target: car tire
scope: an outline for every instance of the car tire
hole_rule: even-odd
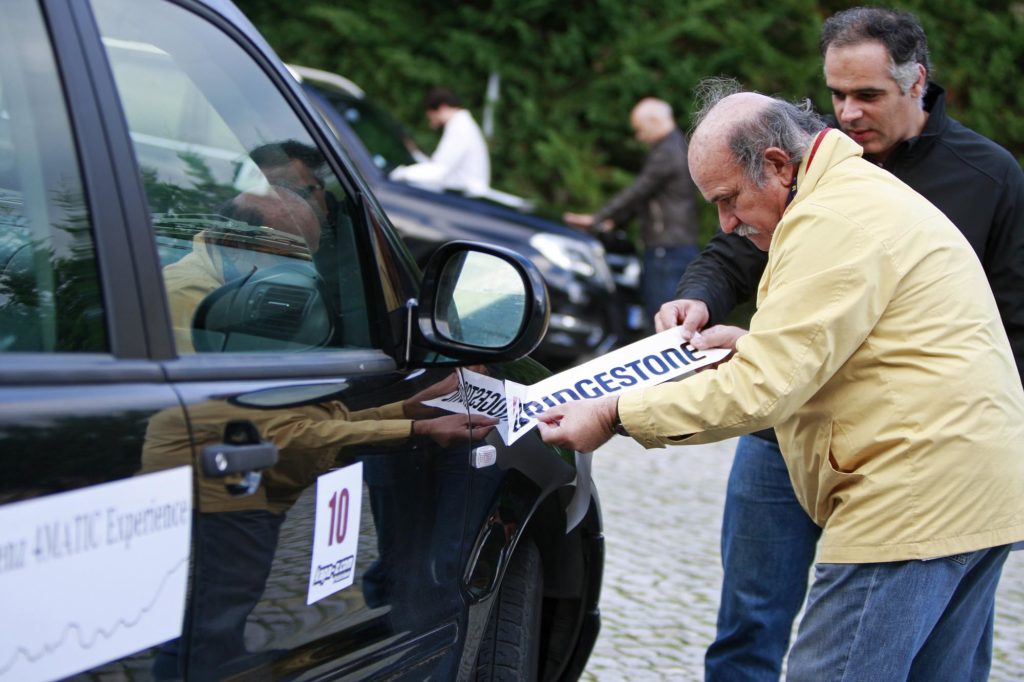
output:
[[[542,563],[539,551],[533,541],[528,539],[520,544],[513,556],[493,605],[485,632],[479,649],[474,680],[478,682],[519,682],[538,679],[538,670],[543,584]]]

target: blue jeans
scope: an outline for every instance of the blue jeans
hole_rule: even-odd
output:
[[[852,682],[887,680],[970,682],[987,680],[991,662],[995,592],[1009,549],[1008,545],[938,559],[867,564],[817,564],[806,611],[788,661],[787,680],[794,682],[833,680]]]
[[[806,594],[808,577],[820,531],[797,501],[778,444],[755,436],[743,436],[737,446],[728,483],[721,537],[721,550],[724,573],[716,636],[705,656],[705,677],[706,681],[761,680],[777,682],[788,646],[792,625]]]
[[[646,248],[644,254],[643,287],[643,299],[648,318],[650,324],[664,302],[676,299],[675,292],[683,273],[690,262],[700,253],[696,245],[671,247],[656,247]]]

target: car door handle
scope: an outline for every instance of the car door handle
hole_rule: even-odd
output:
[[[201,452],[201,459],[203,471],[208,477],[224,477],[230,475],[262,470],[276,464],[278,460],[278,449],[272,442],[266,441],[255,443],[236,445],[224,443],[213,444],[204,447]]]

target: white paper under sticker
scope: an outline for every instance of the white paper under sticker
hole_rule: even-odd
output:
[[[362,488],[362,463],[358,462],[349,466],[320,476],[317,480],[315,521],[307,605],[312,604],[353,584],[360,527]]]
[[[732,351],[725,349],[696,350],[683,340],[681,327],[675,327],[616,350],[576,367],[529,386],[506,381],[506,396],[509,412],[509,443],[514,443],[536,425],[538,415],[550,408],[567,402],[598,397],[652,386],[689,373],[721,361]]]
[[[0,680],[27,682],[66,677],[180,636],[182,630],[191,536],[192,496],[192,468],[186,466],[0,507]]]
[[[503,441],[508,446],[508,414],[505,395],[505,382],[468,369],[458,371],[459,385],[456,390],[439,398],[424,402],[424,404],[454,412],[465,412],[467,408],[471,414],[493,417],[500,420],[496,427]]]

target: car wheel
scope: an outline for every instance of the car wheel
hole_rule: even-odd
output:
[[[518,682],[537,679],[540,637],[540,621],[543,591],[542,563],[539,551],[531,540],[524,540],[514,554],[494,603],[478,654],[475,678],[478,682]]]

